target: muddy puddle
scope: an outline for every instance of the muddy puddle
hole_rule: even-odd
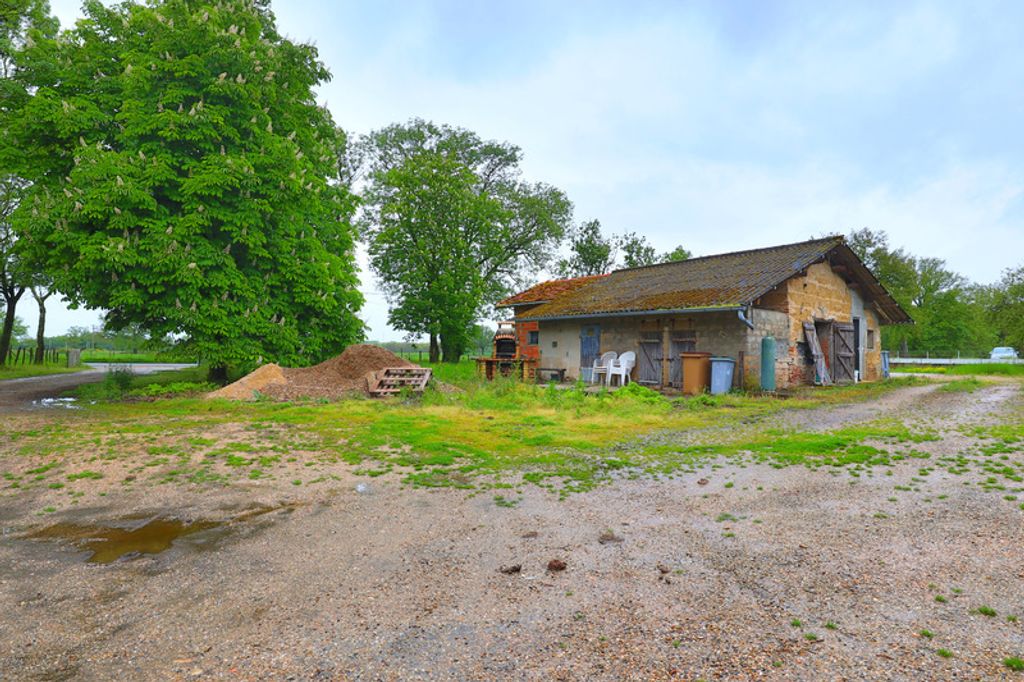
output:
[[[91,552],[86,562],[105,564],[111,563],[127,555],[158,554],[170,548],[177,539],[190,535],[222,526],[222,522],[206,521],[197,521],[189,523],[173,519],[154,519],[142,525],[128,528],[111,526],[83,525],[72,523],[57,523],[24,536],[26,539],[63,541]]]
[[[210,549],[227,533],[240,529],[244,525],[274,512],[291,513],[297,505],[293,504],[281,504],[272,506],[251,506],[223,521],[206,520],[184,521],[172,518],[147,518],[143,524],[139,517],[124,517],[107,525],[66,522],[59,522],[24,535],[22,539],[64,542],[91,554],[85,560],[90,563],[107,564],[126,558],[159,554],[171,548],[177,540],[188,536],[197,535],[193,540],[197,550]],[[213,538],[213,543],[202,541]]]

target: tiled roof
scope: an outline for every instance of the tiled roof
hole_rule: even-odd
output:
[[[871,300],[878,302],[886,322],[904,322],[910,320],[845,243],[842,237],[836,236],[793,244],[710,256],[637,268],[618,270],[539,306],[527,314],[530,319],[578,317],[652,311],[666,311],[735,308],[751,304],[774,287],[831,255],[840,260],[851,276],[860,281]]]
[[[553,280],[542,282],[520,293],[506,299],[497,304],[498,307],[509,307],[518,305],[543,303],[552,301],[558,297],[576,290],[582,286],[609,275],[592,275],[574,278]]]

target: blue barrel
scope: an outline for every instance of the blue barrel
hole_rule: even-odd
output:
[[[713,357],[710,359],[711,367],[711,385],[710,390],[711,394],[716,395],[728,393],[732,389],[735,360],[729,357]]]
[[[776,357],[776,341],[774,337],[767,336],[762,339],[761,348],[761,361],[760,382],[762,390],[772,392],[776,391],[775,361]]]

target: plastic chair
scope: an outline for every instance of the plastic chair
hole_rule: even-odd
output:
[[[611,363],[607,371],[608,386],[612,385],[614,377],[619,376],[619,386],[627,385],[630,381],[630,374],[636,363],[636,354],[630,351],[624,353]]]
[[[591,384],[598,383],[599,378],[604,381],[610,367],[616,360],[617,356],[617,352],[606,352],[597,359],[595,359],[592,369],[591,380]]]

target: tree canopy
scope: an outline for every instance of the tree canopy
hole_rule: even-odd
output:
[[[997,342],[1008,340],[1009,335],[998,331],[1000,314],[996,304],[1001,288],[973,285],[960,275],[950,270],[944,261],[936,258],[916,257],[899,248],[891,248],[887,233],[866,228],[850,233],[847,242],[895,299],[914,319],[915,324],[883,327],[883,342],[885,346],[906,354],[929,354],[937,356],[986,355]]]
[[[401,125],[393,125],[369,135],[363,144],[368,165],[367,186],[362,222],[371,264],[390,303],[389,322],[399,330],[430,336],[432,361],[442,349],[446,360],[457,360],[470,342],[474,323],[492,304],[522,284],[531,273],[547,264],[571,221],[571,204],[561,191],[547,184],[523,182],[520,171],[521,151],[511,144],[484,140],[469,130],[417,120]]]
[[[171,334],[186,338],[210,366],[253,363],[262,358],[297,364],[321,359],[363,335],[356,313],[362,302],[354,263],[353,196],[336,178],[342,137],[327,111],[316,104],[312,89],[329,77],[314,48],[280,37],[265,2],[164,0],[143,5],[130,2],[110,7],[87,1],[84,20],[58,39],[33,31],[16,57],[20,105],[3,112],[11,146],[26,153],[0,157],[0,164],[34,183],[15,216],[15,225],[34,257],[44,262],[58,289],[75,304],[106,308],[113,327],[137,322],[159,338]]]
[[[644,236],[632,232],[605,237],[602,232],[600,222],[596,220],[583,223],[573,230],[570,241],[570,254],[559,262],[556,271],[560,277],[576,277],[606,273],[617,267],[618,253],[622,253],[622,267],[631,268],[690,259],[691,253],[680,245],[672,251],[660,255]]]

